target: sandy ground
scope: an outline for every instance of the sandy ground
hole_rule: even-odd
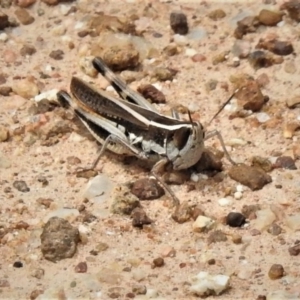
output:
[[[29,127],[37,123],[41,126],[51,126],[55,120],[55,113],[51,112],[41,121],[32,115],[30,108],[35,102],[12,92],[8,97],[0,96],[0,124],[11,132],[9,140],[0,143],[0,228],[8,233],[2,237],[0,245],[0,299],[34,299],[40,290],[45,292],[38,299],[127,299],[131,298],[191,299],[195,297],[189,290],[191,277],[202,271],[230,276],[230,288],[219,296],[210,296],[210,299],[256,299],[259,295],[270,296],[276,291],[285,291],[300,300],[299,257],[290,255],[288,250],[300,237],[297,226],[290,228],[285,221],[285,217],[299,213],[299,170],[276,169],[271,172],[273,182],[256,192],[244,187],[241,200],[228,195],[229,203],[220,207],[218,200],[225,197],[229,187],[234,191],[238,184],[226,176],[222,182],[202,179],[200,187],[189,192],[186,184],[172,187],[178,198],[191,204],[199,204],[207,215],[218,222],[218,228],[228,236],[227,241],[209,244],[206,240],[210,232],[196,233],[192,230],[193,221],[182,224],[175,223],[171,217],[172,209],[168,208],[169,195],[155,201],[143,202],[144,210],[156,222],[142,230],[132,227],[130,217],[114,215],[98,217],[92,223],[68,216],[70,223],[85,232],[86,242],[79,245],[73,258],[53,263],[44,259],[40,247],[40,234],[49,214],[63,207],[78,209],[83,203],[87,211],[98,214],[92,202],[84,202],[82,194],[87,184],[87,179],[77,178],[69,157],[79,157],[82,166],[89,165],[95,157],[98,147],[93,140],[85,137],[85,129],[74,126],[77,133],[59,134],[57,143],[42,145],[43,137],[31,138]],[[257,14],[263,7],[278,9],[281,3],[267,5],[260,3],[226,2],[179,3],[175,1],[152,1],[153,16],[148,17],[149,25],[144,33],[144,38],[160,51],[170,43],[173,33],[169,25],[169,15],[171,11],[180,9],[187,15],[190,29],[198,27],[206,30],[207,36],[198,41],[193,40],[181,47],[182,52],[174,56],[157,58],[158,65],[179,70],[173,81],[159,83],[168,103],[157,107],[164,112],[179,104],[193,108],[196,115],[206,124],[233,89],[229,79],[232,74],[246,73],[256,78],[265,72],[270,81],[261,91],[271,99],[262,109],[273,119],[278,118],[274,126],[257,125],[243,118],[228,119],[230,112],[226,110],[211,124],[210,129],[220,129],[226,142],[236,138],[246,142],[240,146],[229,148],[232,156],[236,161],[248,163],[251,156],[273,157],[275,153],[286,153],[299,143],[296,135],[291,139],[284,139],[282,125],[290,120],[297,120],[299,109],[290,110],[286,105],[286,99],[299,95],[299,25],[286,18],[282,26],[269,27],[263,26],[243,38],[254,48],[259,39],[272,34],[292,42],[295,55],[286,56],[283,63],[254,71],[247,59],[240,61],[240,66],[233,66],[233,55],[229,52],[227,60],[216,65],[211,64],[213,57],[222,52],[231,50],[234,42],[235,17],[242,12]],[[90,36],[79,37],[77,33],[83,29],[79,25],[86,15],[98,11],[125,18],[134,13],[141,18],[146,5],[143,1],[89,1],[88,6],[84,1],[50,6],[38,2],[26,10],[36,19],[32,24],[4,29],[9,40],[0,42],[0,73],[6,74],[6,82],[1,85],[12,87],[25,78],[35,81],[42,92],[54,89],[68,89],[72,73],[103,87],[102,78],[90,78],[81,71],[79,65],[80,49],[89,47],[95,38]],[[254,220],[244,227],[235,229],[222,224],[221,220],[231,211],[241,211],[242,206],[258,203],[262,208],[277,210],[276,223],[283,231],[278,235],[272,235],[266,230],[255,231]],[[147,171],[132,165],[126,165],[113,155],[106,154],[97,167],[112,181],[119,183],[131,181],[147,175]],[[272,264],[281,264],[286,272],[282,278],[271,280],[267,274]],[[216,22],[208,18],[208,13],[220,7],[226,12],[226,17]],[[23,57],[19,51],[26,43],[36,47],[36,53]],[[24,180],[31,191],[21,192],[12,185],[16,180]],[[166,264],[160,268],[151,268],[152,260],[163,256]],[[194,62],[189,55],[191,49],[205,57],[204,61]],[[64,52],[62,60],[55,60],[48,55],[58,48]],[[88,268],[86,273],[75,273],[75,266],[86,261]],[[137,286],[147,287],[147,296],[136,295],[132,289]],[[133,83],[134,88],[143,83],[157,83],[147,76]],[[16,5],[1,10],[9,16],[15,18]],[[53,203],[48,208],[38,203],[39,198],[52,199]],[[217,80],[217,88],[207,92],[206,85],[211,80]],[[243,237],[240,244],[233,243],[232,237],[235,233]],[[63,14],[70,6],[78,7],[77,11],[67,15]],[[287,72],[286,63],[294,66],[293,72]],[[224,174],[231,165],[224,159]],[[16,134],[17,128],[25,128],[25,133]],[[22,262],[22,268],[16,268],[15,262]],[[219,146],[214,139],[207,144]],[[162,34],[159,38],[153,37],[154,32]],[[20,225],[20,221],[26,222],[26,228]],[[93,255],[94,249],[103,249]],[[228,91],[221,86],[228,84]],[[214,258],[215,264],[207,263]],[[45,10],[40,17],[39,10]],[[168,256],[170,251],[176,255]]]

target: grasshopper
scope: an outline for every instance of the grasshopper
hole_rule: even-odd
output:
[[[91,168],[95,167],[103,153],[107,149],[117,154],[135,156],[140,159],[152,161],[154,165],[151,172],[155,177],[171,195],[176,206],[180,203],[178,199],[169,187],[159,178],[158,173],[169,162],[174,170],[183,170],[193,166],[200,160],[204,150],[204,141],[214,136],[219,139],[225,154],[231,163],[235,164],[227,151],[220,132],[216,130],[206,132],[204,128],[200,122],[192,121],[190,114],[188,121],[180,120],[176,111],[172,111],[172,116],[166,116],[161,114],[145,99],[141,95],[129,88],[121,78],[114,74],[100,57],[95,57],[92,61],[94,68],[107,79],[118,94],[123,99],[118,99],[103,91],[97,90],[87,83],[77,77],[72,77],[70,87],[71,96],[65,91],[59,91],[57,95],[58,100],[64,108],[71,108],[95,138],[102,146],[98,156]],[[233,97],[235,92],[224,104],[220,110],[215,114],[214,118]]]

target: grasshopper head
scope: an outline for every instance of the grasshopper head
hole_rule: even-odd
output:
[[[200,159],[202,155],[204,148],[204,136],[205,132],[203,127],[200,122],[192,122],[187,125],[174,133],[171,144],[174,149],[168,149],[167,154],[168,158],[173,164],[173,168],[176,170],[186,169],[196,164]]]

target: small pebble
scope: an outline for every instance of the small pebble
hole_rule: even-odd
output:
[[[221,206],[227,206],[231,204],[232,202],[230,199],[226,198],[222,198],[218,200],[218,204]]]
[[[17,262],[14,262],[13,267],[16,268],[22,268],[23,267],[23,263],[19,261],[15,261]]]
[[[261,10],[258,16],[258,21],[264,25],[270,26],[274,26],[278,24],[278,23],[282,21],[283,14],[280,12],[273,11],[265,9]]]
[[[0,33],[0,41],[2,42],[6,42],[8,40],[8,36],[5,32],[1,32],[3,33]]]
[[[35,52],[36,54],[36,48],[34,46],[30,45],[27,45],[27,44],[23,46],[20,50],[20,54],[23,56],[28,56],[26,55],[30,56],[34,54]]]
[[[242,236],[238,234],[233,234],[232,236],[232,240],[234,244],[241,244],[242,242]]]
[[[137,91],[144,96],[145,99],[150,99],[152,103],[163,104],[161,103],[166,103],[166,98],[164,94],[153,85],[149,84],[147,84],[138,87]]]
[[[244,215],[240,213],[236,212],[231,212],[227,215],[226,220],[226,224],[232,227],[240,227],[245,224],[246,219]]]
[[[187,18],[185,14],[181,12],[172,12],[170,15],[170,25],[175,34],[177,34],[184,35],[188,33],[188,27]]]
[[[282,228],[278,225],[275,223],[273,223],[267,230],[267,232],[275,236],[279,235],[282,231]]]
[[[157,199],[163,196],[165,193],[164,189],[158,184],[157,180],[156,180],[152,178],[143,178],[136,180],[133,184],[131,188],[131,193],[137,197],[141,200],[152,200]]]
[[[164,259],[161,257],[157,257],[159,258],[155,258],[153,261],[153,262],[154,267],[160,267],[164,266],[165,262],[164,264]]]
[[[14,181],[13,186],[16,189],[21,192],[29,192],[30,190],[31,189],[27,186],[26,182],[21,180],[22,181]]]
[[[284,269],[282,265],[280,264],[273,264],[269,270],[268,274],[269,278],[273,280],[278,279],[283,277],[285,272],[284,273]]]
[[[300,244],[297,244],[293,246],[288,249],[289,254],[292,256],[298,256],[300,253]]]
[[[18,8],[15,10],[15,14],[19,22],[23,25],[28,25],[32,24],[35,20],[26,9],[22,8]]]
[[[220,230],[216,230],[212,232],[209,234],[208,241],[207,239],[208,244],[214,243],[227,241],[227,237],[225,233]]]
[[[2,125],[0,125],[0,142],[4,142],[8,140],[9,136],[9,130],[7,128]]]
[[[220,9],[216,9],[216,10],[211,11],[208,15],[209,18],[215,21],[222,19],[226,16],[226,12],[225,14],[224,10]]]
[[[274,166],[277,168],[282,168],[292,170],[296,170],[297,168],[295,164],[295,162],[293,158],[289,156],[280,156],[282,157],[278,157],[276,161]]]
[[[86,273],[87,271],[87,263],[85,262],[82,262],[78,263],[75,267],[75,273]]]
[[[237,201],[238,200],[242,199],[243,195],[243,193],[241,192],[236,192],[234,193],[234,197]]]
[[[132,292],[138,295],[145,295],[147,293],[147,289],[145,285],[139,285],[135,284],[137,285],[133,285],[132,290]]]
[[[152,223],[153,221],[148,217],[146,213],[142,208],[138,207],[134,209],[131,214],[132,220],[132,225],[135,227],[143,228],[144,225],[148,225]]]
[[[176,222],[181,224],[190,220],[192,216],[193,212],[193,210],[191,206],[189,205],[187,201],[183,201],[179,206],[177,206],[173,214],[172,215],[172,219]]]
[[[54,50],[50,52],[49,57],[56,60],[62,60],[64,57],[64,52],[61,50]]]

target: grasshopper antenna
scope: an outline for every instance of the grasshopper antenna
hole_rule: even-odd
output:
[[[192,127],[194,131],[194,125],[191,115],[190,111],[188,109],[188,112],[189,120],[192,126]]]
[[[222,105],[215,115],[212,117],[207,126],[209,126],[213,120],[217,117],[227,104],[229,103],[239,90],[240,89],[236,89],[233,93],[228,99],[226,102],[222,104]]]

